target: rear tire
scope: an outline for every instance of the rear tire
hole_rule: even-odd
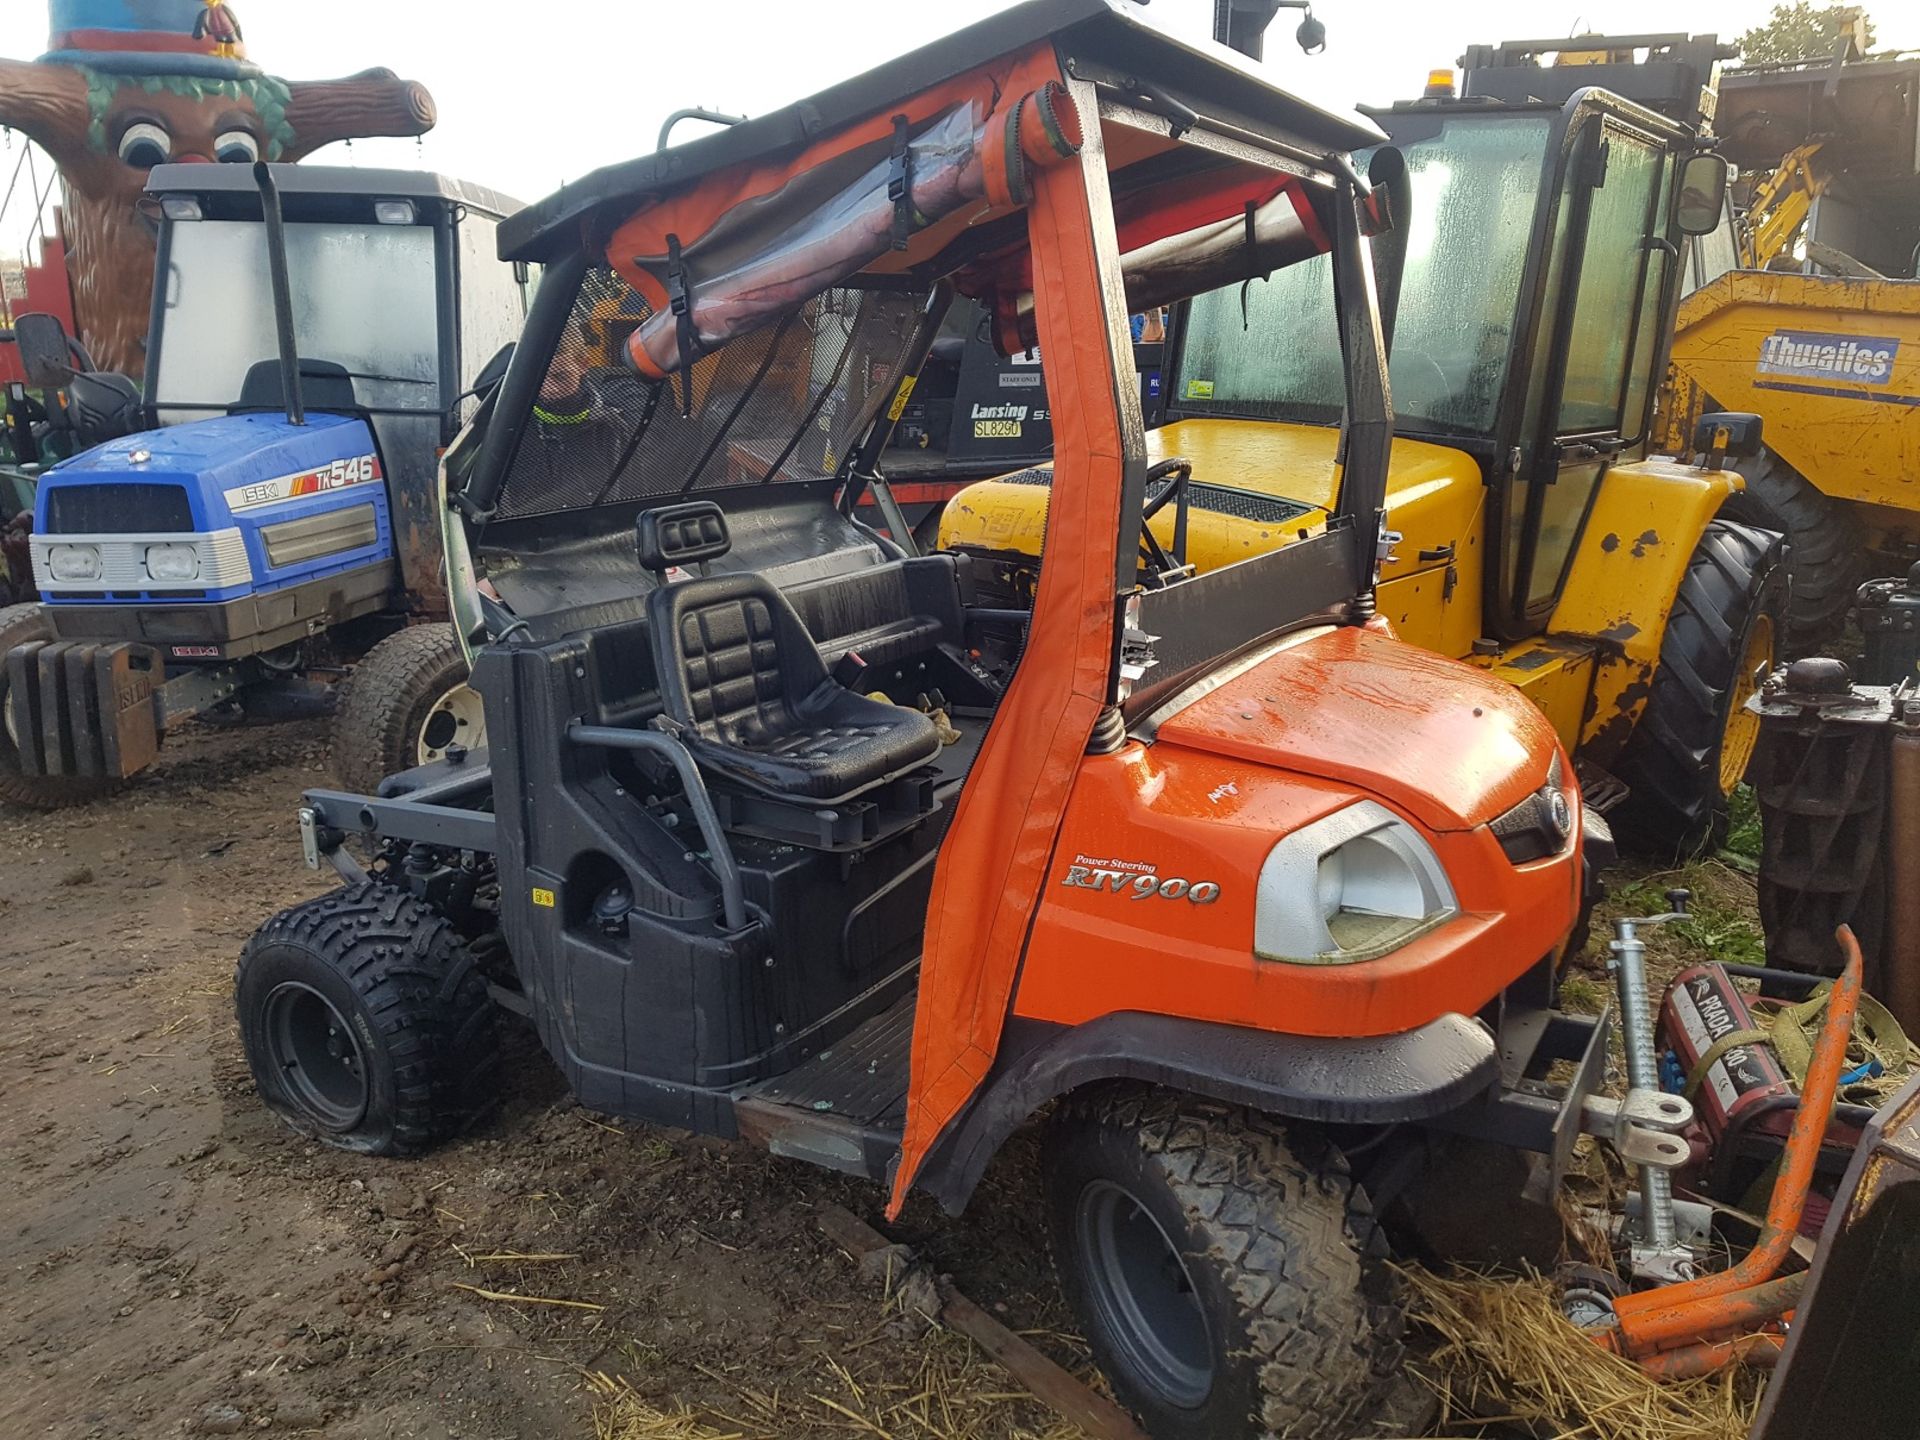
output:
[[[1758,735],[1758,719],[1744,713],[1744,703],[1777,660],[1776,637],[1787,595],[1781,536],[1720,517],[1709,524],[1689,563],[1667,623],[1648,701],[1613,771],[1631,790],[1608,817],[1623,850],[1663,863],[1692,857],[1724,838],[1728,797],[1743,775]]]
[[[1120,1397],[1158,1440],[1192,1440],[1229,1435],[1326,1437],[1356,1435],[1392,1394],[1400,1313],[1366,1294],[1384,1249],[1368,1203],[1337,1152],[1308,1140],[1291,1140],[1273,1120],[1243,1109],[1165,1093],[1114,1089],[1063,1104],[1047,1152],[1047,1213],[1056,1267],[1096,1359]]]
[[[0,608],[0,802],[40,811],[50,811],[91,802],[111,795],[124,788],[125,781],[117,778],[28,776],[23,772],[19,753],[7,716],[7,686],[5,656],[18,645],[55,639],[52,626],[39,603],[28,603]]]
[[[492,1003],[473,956],[445,917],[405,892],[368,880],[286,910],[267,921],[248,942],[236,971],[235,1004],[244,1049],[260,1095],[295,1131],[339,1148],[377,1155],[414,1154],[453,1134],[482,1102],[482,1083],[495,1061],[496,1038]]]
[[[386,777],[441,758],[449,747],[485,748],[485,722],[478,695],[468,684],[469,668],[450,624],[432,623],[405,629],[382,640],[365,655],[348,678],[336,706],[330,733],[333,768],[345,789],[372,795]]]
[[[1825,494],[1771,450],[1763,450],[1751,467],[1742,467],[1747,489],[1728,504],[1735,518],[1784,532],[1791,547],[1786,561],[1792,589],[1785,613],[1784,655],[1793,656],[1810,653],[1839,629],[1866,573],[1862,534],[1844,504]]]

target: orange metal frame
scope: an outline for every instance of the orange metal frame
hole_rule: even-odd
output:
[[[922,962],[906,1129],[891,1207],[897,1213],[929,1148],[983,1082],[994,1058],[1032,921],[1045,887],[1057,838],[1096,718],[1111,696],[1125,470],[1145,473],[1144,445],[1096,101],[1090,85],[1069,84],[1087,138],[1078,160],[1040,172],[1028,210],[1036,312],[1054,416],[1054,476],[1047,549],[1024,656],[971,771],[937,862]],[[1125,566],[1135,564],[1129,533]]]

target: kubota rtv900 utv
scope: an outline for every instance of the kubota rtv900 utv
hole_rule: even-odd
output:
[[[1483,667],[1534,700],[1581,763],[1591,801],[1608,810],[1623,841],[1663,855],[1694,850],[1711,839],[1754,746],[1755,726],[1741,704],[1773,663],[1775,620],[1786,592],[1779,537],[1724,513],[1741,481],[1723,462],[1758,451],[1758,422],[1713,419],[1714,458],[1700,468],[1649,455],[1649,424],[1679,295],[1677,246],[1718,221],[1726,171],[1690,126],[1581,81],[1582,67],[1469,69],[1465,97],[1441,94],[1374,113],[1393,141],[1368,162],[1378,183],[1401,203],[1400,224],[1377,242],[1391,353],[1395,434],[1385,503],[1395,540],[1383,570],[1379,607],[1403,638]],[[1153,526],[1157,544],[1202,573],[1317,534],[1341,503],[1340,367],[1331,331],[1303,332],[1297,317],[1324,307],[1332,280],[1324,259],[1206,294],[1175,312],[1165,355],[1165,424],[1147,436],[1149,458],[1183,483]],[[975,556],[982,583],[1007,606],[1025,605],[1049,508],[1048,472],[1040,467],[969,488],[946,506],[939,543]]]
[[[1008,1134],[1051,1106],[1046,1200],[1061,1279],[1114,1389],[1158,1437],[1351,1437],[1392,1401],[1395,1314],[1376,1217],[1440,1129],[1534,1149],[1550,1184],[1586,1125],[1684,1155],[1590,1093],[1605,1066],[1608,1024],[1555,1011],[1556,966],[1583,900],[1583,846],[1601,838],[1548,721],[1510,685],[1394,638],[1372,616],[1387,468],[1387,372],[1363,233],[1384,218],[1347,157],[1379,131],[1296,99],[1221,48],[1177,42],[1115,0],[1035,0],[779,112],[589,176],[502,226],[502,255],[546,267],[506,379],[447,457],[449,573],[491,745],[387,780],[380,795],[309,791],[299,817],[311,862],[335,865],[344,887],[268,920],[239,963],[237,1017],[262,1098],[302,1132],[366,1153],[410,1152],[446,1136],[485,1095],[494,1007],[526,1015],[582,1102],[608,1113],[733,1138],[962,1207]],[[1153,501],[1127,315],[1326,251],[1333,282],[1298,332],[1338,331],[1347,485],[1316,535],[1208,572],[1137,559]],[[958,291],[987,305],[1007,349],[1042,344],[1055,408],[1054,499],[1025,647],[1010,671],[976,663],[981,633],[1009,623],[958,554],[910,556],[857,518],[894,406]],[[630,316],[593,424],[556,424],[542,398],[598,364],[587,318]]]

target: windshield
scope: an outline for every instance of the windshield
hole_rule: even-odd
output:
[[[891,397],[924,298],[907,292],[831,288],[791,309],[779,322],[744,335],[696,361],[688,377],[643,380],[626,360],[627,339],[654,313],[642,295],[608,267],[587,270],[515,453],[500,494],[499,515],[508,518],[667,497],[715,488],[833,477],[885,398]]]
[[[296,343],[300,358],[336,362],[352,374],[356,398],[366,409],[437,413],[441,410],[434,232],[429,226],[288,223],[285,234]],[[148,378],[148,392],[169,423],[223,411],[240,398],[243,379],[255,363],[279,358],[264,226],[256,221],[206,220],[172,225],[156,367]]]
[[[1510,338],[1528,250],[1551,118],[1522,116],[1445,119],[1430,138],[1401,142],[1411,181],[1411,213],[1405,221],[1406,256],[1391,356],[1392,399],[1401,428],[1479,434],[1491,429],[1506,369]],[[1181,411],[1336,423],[1343,407],[1343,381],[1337,333],[1323,319],[1334,310],[1331,262],[1323,256],[1255,281],[1200,296],[1190,307],[1177,365],[1174,403]]]

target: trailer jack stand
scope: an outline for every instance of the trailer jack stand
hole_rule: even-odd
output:
[[[1640,1216],[1630,1254],[1633,1278],[1671,1285],[1695,1274],[1696,1250],[1680,1241],[1676,1225],[1670,1171],[1688,1158],[1688,1147],[1678,1134],[1694,1119],[1690,1102],[1661,1089],[1654,1031],[1653,1008],[1645,972],[1645,944],[1638,935],[1639,927],[1654,926],[1686,918],[1690,892],[1677,888],[1666,893],[1671,909],[1656,916],[1616,918],[1608,963],[1614,974],[1622,1018],[1622,1034],[1630,1091],[1621,1105],[1621,1132],[1614,1145],[1625,1161],[1639,1164]],[[1644,1128],[1642,1135],[1627,1134],[1630,1123]]]

